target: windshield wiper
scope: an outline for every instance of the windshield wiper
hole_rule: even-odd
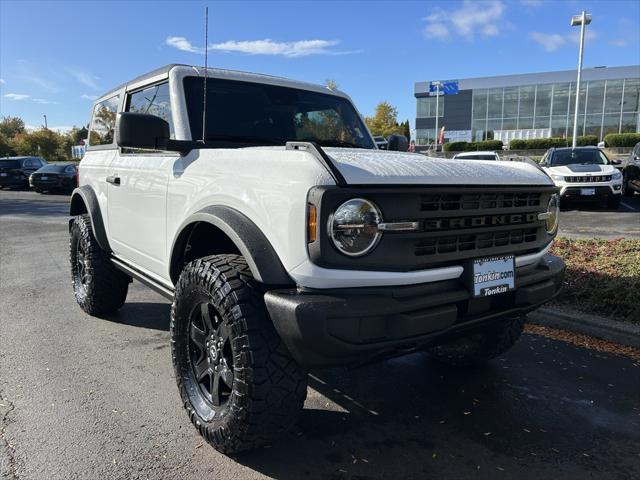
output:
[[[206,141],[219,141],[232,142],[253,144],[264,145],[283,145],[287,142],[283,139],[276,139],[263,137],[253,136],[220,135],[214,135],[206,137]]]

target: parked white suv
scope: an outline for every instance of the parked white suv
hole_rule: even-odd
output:
[[[470,152],[462,152],[455,155],[452,159],[461,160],[480,160],[499,161],[500,159],[499,155],[494,151],[474,151]]]
[[[123,306],[131,279],[136,279],[173,300],[170,323],[172,355],[179,390],[190,419],[202,435],[221,452],[234,452],[269,443],[292,424],[306,397],[307,368],[361,363],[425,349],[442,361],[459,364],[479,363],[506,352],[520,336],[525,314],[556,294],[562,284],[563,260],[547,253],[558,227],[557,189],[542,171],[526,163],[501,164],[431,160],[417,154],[407,154],[405,137],[390,136],[388,152],[378,150],[361,116],[345,94],[325,87],[261,75],[213,69],[171,65],[144,75],[103,95],[94,105],[87,151],[79,170],[80,185],[71,198],[70,251],[72,282],[77,303],[91,315],[105,315]]]
[[[563,200],[594,201],[606,202],[607,206],[611,208],[619,208],[622,196],[622,174],[599,148],[586,146],[573,148],[553,148],[546,152],[540,164],[544,170],[553,180],[560,189],[560,195]]]

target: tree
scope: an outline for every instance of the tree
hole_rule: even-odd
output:
[[[0,134],[4,135],[8,139],[12,139],[17,135],[25,132],[25,125],[23,120],[18,117],[5,116],[1,118],[0,123]]]
[[[43,157],[48,161],[60,160],[68,158],[69,154],[62,156],[59,155],[60,140],[60,134],[54,131],[42,128],[44,129],[31,132],[20,133],[14,137],[14,147],[18,155],[31,155]]]
[[[409,120],[407,120],[401,124],[402,130],[403,135],[409,140],[411,139],[411,135],[410,128]]]
[[[377,105],[374,116],[364,118],[373,135],[380,135],[386,137],[393,134],[402,134],[402,128],[397,121],[397,109],[388,102],[384,101]]]
[[[0,132],[0,157],[15,156],[15,151],[12,144],[11,139],[7,137],[4,133]]]
[[[336,90],[338,89],[338,85],[336,81],[332,79],[326,79],[324,85],[328,88],[332,90]]]

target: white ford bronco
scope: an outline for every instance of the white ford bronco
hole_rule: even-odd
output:
[[[512,162],[435,160],[406,152],[406,138],[392,135],[386,152],[378,149],[362,118],[346,94],[325,87],[261,75],[172,64],[135,79],[100,97],[93,107],[87,151],[79,167],[79,186],[72,195],[70,210],[70,260],[74,294],[82,309],[92,315],[110,314],[124,305],[129,284],[134,278],[172,300],[170,325],[172,356],[179,391],[192,423],[217,450],[230,453],[269,443],[293,424],[306,396],[308,368],[354,365],[422,350],[442,361],[462,365],[480,363],[506,352],[521,335],[525,314],[556,295],[561,286],[565,263],[548,252],[558,227],[558,190],[548,176],[532,164]]]

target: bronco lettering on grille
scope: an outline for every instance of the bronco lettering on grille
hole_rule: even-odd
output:
[[[489,226],[512,225],[518,225],[537,222],[537,213],[527,213],[525,214],[486,215],[486,216],[452,218],[430,219],[425,220],[424,225],[425,230],[443,230]]]

